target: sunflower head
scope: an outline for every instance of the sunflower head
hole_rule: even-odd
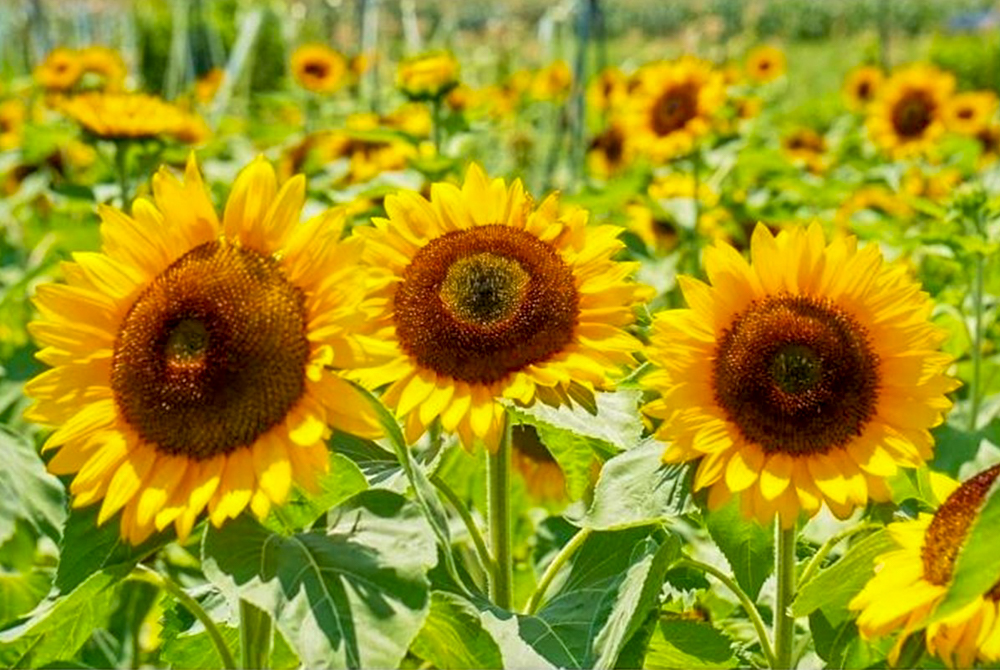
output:
[[[26,110],[23,101],[12,99],[0,102],[0,150],[6,150],[15,148],[20,145],[22,129],[26,115]]]
[[[450,52],[432,52],[404,60],[398,65],[396,80],[397,87],[411,100],[429,100],[438,99],[447,94],[459,84],[459,63]]]
[[[663,397],[647,405],[646,413],[663,421],[656,434],[670,443],[663,457],[668,462],[699,460],[694,487],[707,490],[710,508],[739,493],[746,513],[765,523],[778,514],[784,527],[794,524],[801,510],[813,515],[824,502],[837,516],[845,516],[870,498],[883,499],[889,494],[883,480],[901,466],[915,466],[929,457],[932,440],[928,429],[938,424],[950,403],[944,394],[957,384],[944,373],[951,359],[936,351],[942,335],[928,321],[930,303],[900,269],[884,266],[876,246],[858,250],[852,237],[826,244],[818,223],[806,228],[791,228],[774,236],[761,224],[753,233],[750,265],[730,246],[720,243],[705,252],[705,266],[711,285],[685,277],[678,279],[690,308],[660,313],[655,320],[648,358],[661,369],[645,377],[645,383]]]
[[[600,177],[605,179],[620,172],[628,165],[629,161],[625,153],[625,132],[619,123],[611,123],[607,129],[592,139],[588,148],[587,162],[591,172]]]
[[[725,97],[722,75],[707,62],[688,56],[677,61],[646,66],[637,73],[637,86],[631,95],[626,118],[627,135],[630,151],[647,155],[655,161],[662,161],[690,152],[699,137],[709,132],[713,116],[723,104]]]
[[[291,69],[293,76],[298,84],[309,91],[325,94],[333,93],[344,84],[347,71],[347,62],[343,55],[326,45],[317,43],[303,45],[297,48],[291,58]]]
[[[825,138],[814,130],[807,128],[800,128],[784,136],[781,141],[782,151],[793,163],[802,164],[812,172],[820,172],[825,168],[824,160],[826,152],[826,143]]]
[[[82,65],[77,54],[74,50],[60,47],[55,49],[48,54],[45,60],[33,71],[33,77],[38,84],[49,91],[66,91],[74,87],[82,75]]]
[[[539,399],[554,404],[569,402],[570,394],[607,387],[621,365],[631,363],[636,341],[623,329],[633,321],[632,307],[645,292],[626,278],[634,266],[610,260],[621,247],[615,227],[586,228],[587,214],[580,209],[561,215],[554,195],[536,208],[518,181],[489,180],[478,166],[471,166],[461,188],[444,183],[432,185],[430,201],[412,192],[386,197],[387,219],[374,219],[375,228],[358,230],[366,239],[366,261],[378,275],[366,308],[381,330],[368,348],[386,359],[382,364],[354,374],[372,388],[390,384],[383,398],[404,420],[408,440],[415,441],[438,416],[444,430],[457,432],[467,448],[482,440],[491,450],[497,447],[504,409],[501,397],[527,404]]]
[[[866,123],[873,142],[894,158],[906,158],[922,154],[932,149],[945,130],[946,110],[955,85],[954,77],[931,66],[915,65],[895,72],[885,83],[882,92],[874,104],[870,105]]]
[[[786,60],[784,52],[776,47],[769,45],[762,45],[753,49],[747,54],[746,65],[747,76],[753,81],[760,83],[764,83],[772,81],[783,75],[786,69]]]
[[[963,135],[974,136],[982,132],[992,122],[998,106],[998,102],[996,94],[990,91],[973,91],[957,94],[950,99],[945,109],[945,119],[949,130]]]
[[[532,425],[522,424],[512,427],[511,443],[513,465],[523,478],[529,494],[536,500],[545,501],[558,501],[567,499],[566,480],[564,474],[555,458],[542,441],[536,428]]]
[[[82,71],[81,86],[88,87],[88,78],[93,81],[93,88],[110,92],[117,92],[122,90],[124,86],[127,70],[120,54],[115,50],[99,45],[92,45],[79,51],[78,56]]]
[[[199,141],[207,135],[207,128],[203,121],[174,105],[154,96],[138,93],[113,93],[89,92],[74,96],[64,101],[60,108],[63,113],[75,121],[90,134],[104,140],[140,140],[158,138],[168,138],[187,143]]]
[[[942,659],[948,667],[970,668],[977,662],[990,664],[1000,660],[1000,574],[995,583],[961,610],[934,623],[928,621],[950,586],[959,552],[964,544],[989,492],[1000,474],[1000,466],[994,466],[956,487],[933,515],[921,514],[918,519],[890,524],[887,529],[899,547],[879,557],[875,575],[849,605],[852,609],[859,610],[858,627],[862,636],[868,639],[899,631],[898,641],[888,659],[895,664],[903,642],[910,633],[926,627],[927,650]]]
[[[557,60],[538,70],[533,76],[529,90],[530,97],[535,100],[548,101],[557,101],[563,99],[568,93],[572,84],[572,72],[568,64],[562,60]]]
[[[610,67],[604,69],[592,80],[587,89],[587,101],[589,107],[600,112],[610,111],[620,107],[627,97],[627,78],[618,68]]]
[[[871,66],[862,66],[851,71],[845,79],[843,89],[844,100],[850,110],[863,111],[878,97],[884,78],[881,69]]]
[[[354,282],[359,250],[354,242],[339,242],[343,214],[333,213],[298,224],[304,197],[304,179],[296,176],[279,188],[271,166],[259,158],[239,175],[220,222],[191,156],[182,182],[163,169],[153,178],[153,201],[135,200],[132,217],[110,207],[101,207],[103,252],[76,255],[64,268],[67,283],[39,287],[35,302],[42,317],[29,328],[42,346],[39,358],[53,367],[26,384],[26,393],[36,401],[24,416],[37,422],[58,426],[43,448],[59,448],[48,467],[56,474],[75,475],[70,488],[76,507],[101,502],[99,524],[121,511],[121,534],[134,544],[172,524],[183,539],[205,508],[215,526],[249,507],[262,518],[273,504],[284,503],[293,482],[311,488],[327,466],[325,439],[331,426],[371,436],[379,434],[370,407],[349,384],[328,371],[359,362],[349,331],[363,327],[353,309],[364,288]]]

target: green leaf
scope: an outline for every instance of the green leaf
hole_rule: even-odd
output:
[[[774,563],[774,537],[773,522],[765,528],[755,521],[744,518],[739,509],[739,502],[735,498],[721,508],[706,515],[705,522],[710,535],[726,558],[738,583],[752,600],[756,601],[763,583],[773,573]]]
[[[644,668],[648,670],[674,670],[680,668],[693,669],[708,668],[733,668],[739,663],[733,653],[731,641],[727,636],[707,622],[677,618],[671,618],[659,622],[652,636],[646,656]]]
[[[626,643],[643,627],[650,613],[659,608],[663,578],[667,568],[679,555],[679,540],[656,523],[620,530],[595,532],[586,539],[552,584],[558,586],[535,616],[520,616],[494,609],[483,613],[483,624],[497,642],[506,668],[557,666],[565,668],[613,668]]]
[[[57,541],[66,515],[64,490],[59,480],[47,472],[42,461],[29,441],[0,425],[0,452],[4,456],[3,465],[0,469],[0,544],[4,543],[14,534],[17,520],[24,520],[41,533]]]
[[[273,530],[300,530],[308,527],[328,510],[354,495],[368,488],[368,483],[361,469],[350,459],[342,454],[329,453],[329,471],[318,479],[319,494],[311,495],[295,488],[289,500],[280,508],[278,513],[270,515],[264,524]]]
[[[495,641],[483,627],[479,613],[471,603],[456,595],[444,592],[433,592],[429,614],[420,632],[412,644],[412,652],[441,670],[468,668],[503,668],[500,650]]]
[[[1000,553],[996,548],[996,534],[1000,524],[1000,479],[994,481],[979,511],[971,525],[956,558],[950,586],[945,597],[936,608],[931,620],[940,621],[958,611],[977,598],[989,591],[996,582],[1000,571]]]
[[[519,422],[534,425],[539,428],[558,429],[585,439],[600,453],[611,455],[623,451],[631,449],[640,443],[643,427],[637,409],[642,393],[637,390],[620,390],[612,393],[598,393],[593,396],[596,402],[596,416],[579,404],[554,407],[538,401],[529,407],[510,406],[510,411]]]
[[[891,537],[884,529],[880,529],[852,545],[837,562],[830,567],[819,572],[801,588],[792,604],[791,611],[795,617],[807,616],[814,611],[822,608],[825,615],[831,625],[836,626],[849,616],[847,608],[848,603],[864,586],[873,575],[875,561],[878,556],[897,547]]]
[[[438,559],[428,524],[418,509],[399,495],[382,489],[362,492],[336,509],[329,532],[303,532],[290,537],[274,534],[246,515],[206,533],[202,551],[204,573],[233,603],[242,598],[271,614],[304,665],[317,668],[396,667],[422,626],[429,609],[429,588],[426,573]]]
[[[596,487],[592,504],[583,520],[583,525],[592,529],[606,530],[644,524],[680,515],[689,509],[691,468],[684,464],[666,464],[662,463],[663,444],[650,438],[636,448],[618,455],[605,463]]]
[[[175,533],[172,526],[161,532],[153,535],[135,548],[122,538],[120,532],[120,512],[100,526],[96,525],[100,505],[92,505],[84,508],[71,510],[64,529],[59,562],[56,573],[55,586],[62,593],[69,593],[98,570],[121,567],[121,574],[126,574],[139,562],[175,538]]]
[[[578,500],[583,496],[591,482],[591,471],[596,459],[595,450],[600,448],[594,439],[539,422],[535,427],[539,438],[555,459],[565,477],[566,491],[571,500]]]
[[[115,584],[126,574],[119,569],[96,572],[65,597],[49,598],[37,607],[25,621],[16,626],[0,632],[0,668],[49,666],[56,660],[70,661],[95,630],[102,627],[113,609],[116,598]]]
[[[43,599],[50,589],[52,581],[52,570],[43,568],[35,568],[28,571],[7,572],[0,569],[0,629],[30,611]]]

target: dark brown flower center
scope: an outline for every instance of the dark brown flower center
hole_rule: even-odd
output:
[[[620,164],[624,156],[624,135],[620,128],[616,126],[612,126],[592,140],[590,149],[599,151],[603,153],[606,159],[611,166],[616,166]]]
[[[964,120],[972,119],[975,115],[975,111],[969,107],[960,107],[957,113],[957,116]]]
[[[858,85],[856,91],[857,98],[864,102],[872,99],[873,89],[871,82],[867,80],[863,80]]]
[[[276,261],[257,252],[216,240],[196,247],[171,264],[140,294],[124,319],[115,344],[111,381],[115,400],[127,423],[147,442],[163,453],[206,459],[253,443],[259,436],[282,421],[304,392],[305,367],[309,354],[303,291],[288,282]]]
[[[326,63],[317,61],[313,61],[305,64],[302,71],[307,75],[314,78],[321,79],[325,77],[328,73],[329,69]]]
[[[698,114],[698,87],[694,84],[688,83],[671,87],[658,98],[652,107],[651,126],[655,133],[660,136],[666,136],[683,128]]]
[[[396,333],[404,350],[422,366],[469,383],[489,384],[534,363],[542,362],[563,349],[573,339],[578,313],[578,297],[572,272],[553,247],[523,230],[495,224],[445,234],[433,240],[417,252],[407,268],[395,296]]]
[[[897,134],[907,139],[917,138],[923,135],[925,131],[932,123],[936,108],[936,104],[929,94],[923,91],[911,91],[896,103],[892,111],[892,122]]]
[[[734,320],[719,342],[714,363],[714,387],[716,400],[747,441],[760,445],[766,453],[781,452],[792,455],[824,453],[849,441],[860,434],[875,412],[879,382],[879,361],[871,347],[866,331],[853,317],[828,300],[804,296],[781,295],[756,302]]]
[[[946,586],[951,580],[959,550],[964,542],[971,526],[984,502],[987,493],[1000,473],[1000,464],[973,476],[953,492],[937,511],[926,532],[921,552],[925,578],[934,585]],[[1000,580],[985,595],[995,601],[1000,601]]]

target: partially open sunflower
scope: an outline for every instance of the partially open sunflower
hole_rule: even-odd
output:
[[[147,140],[157,138],[169,138],[188,143],[200,141],[210,132],[200,117],[158,97],[137,92],[113,93],[92,91],[70,97],[62,102],[59,109],[93,136],[107,140]]]
[[[856,111],[862,111],[877,98],[884,79],[881,69],[873,66],[861,66],[851,71],[845,79],[843,90],[844,99],[849,109]]]
[[[934,623],[928,623],[931,615],[948,591],[959,552],[991,486],[1000,474],[1000,466],[995,466],[967,480],[951,494],[933,515],[921,514],[918,519],[890,524],[887,529],[899,548],[878,557],[875,575],[849,605],[860,612],[857,622],[861,634],[865,639],[898,632],[899,638],[888,657],[894,664],[908,635],[925,627],[927,650],[942,659],[948,667],[971,668],[976,661],[995,667],[1000,658],[1000,574],[992,587],[957,612]]]
[[[971,91],[957,94],[950,100],[945,110],[946,125],[951,131],[965,135],[974,136],[984,131],[992,121],[998,106],[998,100],[996,94],[990,91]]]
[[[772,81],[783,75],[786,69],[786,58],[784,52],[776,47],[769,45],[761,45],[751,50],[747,55],[746,66],[747,74],[750,79],[759,83],[764,83]]]
[[[40,65],[36,67],[33,73],[34,80],[45,89],[51,91],[65,91],[71,89],[78,81],[83,73],[82,62],[74,50],[60,47],[51,51]]]
[[[636,87],[631,91],[627,111],[624,118],[628,150],[632,153],[646,155],[656,161],[664,161],[690,152],[695,146],[697,140],[711,130],[712,118],[726,100],[722,74],[714,69],[710,63],[688,56],[672,62],[652,64],[641,69],[637,74]]]
[[[540,501],[559,501],[567,498],[566,481],[564,473],[553,455],[542,441],[536,428],[530,425],[515,425],[512,429],[512,463],[524,480],[529,495]]]
[[[335,50],[324,44],[306,44],[296,49],[291,58],[291,71],[296,81],[304,88],[313,92],[326,94],[333,93],[345,83],[345,77],[348,71],[348,64],[344,56]]]
[[[374,277],[368,316],[383,326],[377,336],[366,340],[370,353],[386,358],[383,364],[352,373],[372,389],[390,384],[382,398],[403,420],[408,441],[416,441],[437,418],[446,431],[457,432],[468,449],[480,440],[491,450],[498,448],[504,412],[501,397],[528,404],[538,398],[553,405],[569,401],[572,394],[607,387],[620,366],[630,364],[640,343],[624,330],[634,321],[633,307],[647,291],[628,279],[636,264],[614,262],[611,257],[622,248],[617,226],[587,227],[587,213],[579,209],[560,217],[557,196],[547,197],[536,209],[519,180],[507,185],[502,179],[489,180],[478,166],[472,165],[461,188],[442,183],[432,185],[430,202],[414,192],[403,192],[386,198],[387,219],[374,219],[375,227],[356,231],[366,239],[365,260],[379,276]]]
[[[102,501],[97,523],[103,523],[121,510],[121,534],[134,544],[173,523],[180,538],[185,538],[204,509],[215,526],[249,508],[260,517],[285,500],[294,481],[309,489],[327,466],[328,425],[369,437],[379,434],[369,405],[351,385],[325,369],[355,364],[359,353],[348,334],[359,327],[355,307],[364,289],[354,282],[360,252],[355,242],[339,243],[342,218],[333,213],[298,224],[304,197],[304,179],[299,175],[278,188],[272,166],[258,158],[238,176],[220,223],[192,155],[182,183],[163,168],[153,178],[154,201],[136,199],[131,216],[111,207],[101,207],[103,252],[78,254],[63,267],[66,283],[39,286],[35,301],[42,318],[28,327],[43,348],[37,358],[53,367],[26,384],[25,391],[36,403],[24,414],[30,420],[58,427],[42,449],[58,449],[48,465],[53,474],[75,475],[70,488],[75,508]]]
[[[956,84],[952,75],[927,65],[914,65],[893,73],[885,83],[881,94],[869,108],[866,124],[872,141],[884,151],[894,158],[907,158],[923,154],[933,147],[946,130],[945,117],[946,107]]]
[[[801,511],[814,515],[824,503],[840,518],[871,499],[886,500],[889,494],[885,482],[900,466],[915,467],[930,457],[933,440],[928,430],[939,423],[952,402],[944,395],[958,384],[944,373],[951,359],[937,350],[943,335],[927,320],[932,304],[902,269],[884,265],[875,244],[858,251],[855,238],[836,239],[827,246],[819,224],[782,231],[776,237],[759,224],[751,239],[752,265],[723,242],[705,251],[705,266],[711,285],[682,275],[678,280],[690,308],[665,311],[655,317],[648,357],[659,369],[645,376],[644,383],[662,396],[645,407],[646,414],[662,420],[656,435],[668,442],[664,462],[698,461],[694,489],[708,489],[708,505],[712,510],[737,493],[745,513],[767,524],[777,513],[784,528],[794,525]]]

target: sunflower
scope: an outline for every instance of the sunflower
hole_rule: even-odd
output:
[[[542,101],[560,101],[567,96],[572,85],[573,77],[572,72],[568,64],[562,60],[557,60],[537,71],[533,77],[529,90],[529,94],[532,99]]]
[[[980,147],[980,153],[978,163],[980,169],[994,162],[1000,154],[1000,124],[990,123],[977,133],[975,138]]]
[[[834,216],[834,222],[839,229],[845,232],[850,230],[853,218],[859,212],[870,210],[878,212],[887,217],[901,219],[912,215],[913,211],[905,199],[881,185],[867,185],[860,188],[840,205]]]
[[[843,90],[844,99],[848,108],[855,111],[863,111],[877,98],[884,79],[882,72],[879,68],[871,66],[861,66],[851,71],[845,79]]]
[[[646,295],[646,289],[627,280],[637,265],[610,260],[624,245],[617,239],[620,229],[613,226],[587,227],[587,212],[577,209],[560,216],[557,195],[548,196],[536,209],[518,179],[508,186],[501,178],[490,181],[478,166],[470,166],[461,188],[442,183],[432,185],[430,202],[417,193],[403,192],[385,198],[386,219],[374,218],[375,227],[356,229],[366,240],[364,259],[372,269],[372,294],[364,307],[381,330],[365,342],[371,355],[383,357],[383,363],[352,374],[372,389],[390,384],[382,398],[404,422],[406,437],[412,444],[437,418],[446,431],[457,432],[467,449],[480,440],[492,451],[498,447],[504,414],[503,397],[525,405],[537,399],[552,405],[567,403],[572,396],[608,387],[621,366],[631,364],[639,342],[623,330],[634,321],[632,307]]]
[[[77,55],[79,59],[83,78],[83,87],[87,86],[86,78],[91,77],[95,80],[95,88],[109,92],[116,92],[122,90],[127,73],[125,65],[119,53],[105,46],[93,45],[80,50]]]
[[[26,110],[23,101],[12,99],[0,103],[0,151],[17,148],[21,141],[22,129],[26,115]]]
[[[194,87],[195,96],[198,101],[203,104],[209,103],[213,100],[225,77],[225,70],[218,67],[213,67],[196,80]]]
[[[782,151],[792,163],[806,167],[810,172],[817,173],[822,172],[825,168],[826,141],[823,136],[808,128],[799,128],[784,136],[781,141]]]
[[[529,495],[537,500],[559,501],[567,498],[565,476],[557,461],[542,441],[535,427],[527,424],[513,426],[511,439],[512,449],[512,464],[524,479]]]
[[[662,161],[690,152],[699,137],[710,132],[712,117],[726,99],[722,77],[708,62],[689,56],[676,61],[645,66],[637,74],[637,83],[631,95],[625,119],[629,149],[649,156],[655,161]]]
[[[894,158],[908,158],[925,153],[932,147],[945,131],[945,110],[955,84],[953,76],[928,65],[914,65],[894,73],[885,84],[881,95],[869,108],[867,122],[868,132],[875,144]]]
[[[587,153],[587,163],[591,173],[601,178],[606,179],[622,171],[629,163],[625,153],[625,132],[619,123],[612,123],[601,133],[592,139],[589,145]]]
[[[945,119],[947,127],[954,132],[965,135],[974,136],[981,132],[990,124],[997,109],[998,104],[997,95],[990,91],[974,91],[957,94],[950,99],[945,109]]]
[[[1000,474],[1000,466],[995,466],[967,480],[951,494],[933,515],[921,514],[918,519],[890,524],[887,529],[899,547],[879,557],[876,566],[876,574],[850,604],[851,609],[860,610],[857,623],[861,636],[866,639],[900,631],[898,641],[890,653],[889,661],[895,663],[907,635],[926,627],[926,644],[928,652],[940,658],[949,667],[971,668],[976,661],[995,667],[1000,658],[1000,579],[961,610],[937,622],[928,624],[929,617],[948,591],[958,554],[991,486]]]
[[[858,251],[855,238],[838,239],[826,246],[821,226],[795,227],[773,235],[760,223],[751,237],[751,265],[724,242],[706,250],[704,263],[711,285],[683,276],[678,279],[690,308],[662,312],[655,317],[648,357],[660,369],[646,376],[643,383],[663,396],[644,407],[647,414],[662,421],[656,436],[670,443],[662,457],[667,463],[698,460],[694,490],[707,489],[710,510],[738,493],[745,514],[767,524],[777,513],[784,528],[793,526],[801,510],[812,516],[824,503],[840,518],[870,499],[888,500],[886,481],[900,466],[915,467],[930,457],[933,441],[928,429],[938,424],[951,404],[945,394],[958,384],[944,373],[951,359],[936,350],[944,335],[927,321],[932,304],[901,267],[885,266],[874,244]]]
[[[446,52],[436,52],[421,55],[403,61],[398,65],[396,82],[399,89],[411,100],[430,100],[442,98],[459,84],[459,65],[453,54]]]
[[[76,254],[63,268],[67,283],[39,286],[35,299],[41,318],[28,327],[43,348],[37,357],[52,368],[29,382],[24,391],[36,401],[24,414],[29,420],[58,427],[42,450],[58,449],[48,466],[54,474],[75,476],[70,487],[76,508],[102,501],[97,522],[102,524],[121,510],[121,535],[134,545],[172,524],[183,541],[204,509],[215,526],[249,508],[263,518],[272,504],[284,503],[293,482],[310,489],[327,466],[328,425],[361,435],[378,435],[371,407],[349,383],[324,369],[356,364],[359,351],[348,334],[359,325],[355,307],[363,288],[354,281],[360,250],[355,242],[339,242],[343,214],[334,212],[297,224],[304,201],[305,179],[298,175],[279,188],[269,163],[258,158],[238,175],[220,223],[192,155],[182,182],[163,168],[152,178],[153,201],[136,199],[131,217],[117,209],[101,206],[103,252]]]
[[[304,88],[313,92],[327,94],[338,90],[344,82],[348,67],[346,59],[337,51],[323,44],[305,44],[296,49],[291,58],[291,70],[296,81]]]
[[[762,45],[751,50],[747,55],[746,64],[747,75],[752,80],[759,83],[764,83],[772,81],[783,75],[786,69],[786,60],[784,52],[774,46]]]
[[[173,138],[182,141],[193,141],[192,133],[195,126],[208,131],[198,119],[180,108],[157,97],[139,93],[111,93],[89,92],[66,99],[61,106],[61,111],[75,121],[89,133],[104,140],[140,140],[158,138]]]
[[[59,47],[49,53],[43,63],[34,69],[33,76],[36,82],[48,91],[66,91],[75,86],[82,74],[82,65],[77,53],[73,50]]]
[[[623,104],[627,96],[627,78],[618,68],[608,67],[601,71],[593,80],[587,88],[587,101],[588,107],[600,113],[604,113],[618,110]]]

